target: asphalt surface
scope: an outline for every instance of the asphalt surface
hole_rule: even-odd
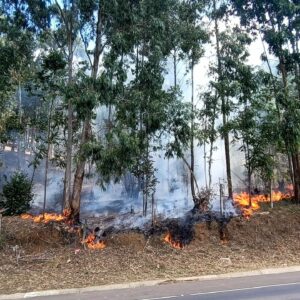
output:
[[[67,294],[52,296],[34,297],[34,299],[49,300],[94,300],[98,299],[105,300],[174,300],[178,299],[183,300],[226,300],[247,299],[258,300],[262,299],[267,300],[300,300],[300,272],[290,272],[281,274],[263,275],[212,280],[190,281],[172,283],[166,283],[154,286],[141,287],[128,289],[121,289],[102,291],[82,291],[79,293]]]

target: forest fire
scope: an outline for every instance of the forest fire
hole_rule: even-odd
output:
[[[173,240],[172,236],[169,231],[165,237],[164,236],[164,241],[172,246],[173,248],[178,249],[183,249],[184,247],[183,243],[178,241]]]
[[[69,212],[67,210],[63,210],[65,211],[61,214],[51,213],[38,214],[40,215],[35,216],[26,213],[21,215],[20,217],[23,219],[30,219],[34,221],[36,223],[44,223],[46,224],[53,221],[58,222],[67,221],[67,220],[69,216]]]
[[[90,234],[89,234],[87,238],[82,241],[82,244],[85,244],[89,249],[96,250],[101,250],[105,248],[106,246],[105,242],[101,240],[97,240],[97,236],[92,233]]]
[[[260,208],[260,203],[269,202],[271,202],[270,197],[270,195],[266,195],[262,194],[254,195],[249,196],[249,194],[245,192],[242,192],[242,193],[234,195],[234,201],[240,208],[244,217],[249,218],[254,212],[259,210]],[[271,196],[272,202],[277,202],[281,201],[285,199],[290,199],[292,195],[289,191],[289,193],[283,193],[279,191],[273,191]]]

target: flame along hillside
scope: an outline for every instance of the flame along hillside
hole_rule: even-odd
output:
[[[262,194],[254,195],[249,196],[249,193],[244,192],[234,195],[234,202],[240,209],[243,217],[249,219],[252,214],[260,209],[260,204],[263,203],[270,202],[270,195],[266,195]],[[21,217],[23,219],[29,219],[36,223],[42,223],[46,224],[52,222],[62,222],[74,230],[73,225],[69,223],[69,215],[68,211],[65,211],[61,214],[51,213],[47,213],[41,214],[34,216],[30,214],[22,214]],[[89,249],[96,250],[101,250],[106,247],[106,243],[98,237],[95,232],[91,232],[91,233],[81,239],[82,244]],[[171,246],[171,247],[179,250],[184,248],[185,244],[181,241],[174,239],[170,231],[169,230],[165,236],[164,235],[163,241]],[[288,192],[284,193],[277,191],[273,191],[271,196],[273,202],[277,202],[288,199],[292,198],[293,194],[291,189],[288,189]]]
[[[269,194],[268,195],[264,194],[250,195],[246,192],[239,193],[234,195],[234,201],[235,203],[241,210],[242,215],[246,218],[249,218],[254,212],[259,210],[260,208],[260,203],[267,203],[272,201],[273,202],[277,202],[285,200],[290,200],[293,196],[293,192],[291,188],[290,187],[288,192],[283,193],[279,191],[272,191],[271,198]]]
[[[50,222],[66,222],[68,219],[69,215],[68,211],[64,210],[62,214],[50,213],[45,213],[34,216],[30,214],[25,213],[20,216],[23,219],[30,219],[34,221],[36,223],[44,223],[46,224]]]
[[[64,227],[63,223],[54,224],[53,229],[51,224],[36,223],[31,220],[23,220],[18,217],[4,217],[2,230],[8,238],[6,246],[0,250],[0,294],[16,293],[27,292],[38,290],[46,290],[87,287],[91,285],[98,285],[146,280],[164,279],[169,280],[178,277],[188,277],[233,272],[238,272],[286,265],[291,266],[300,264],[300,241],[299,237],[300,227],[300,206],[294,203],[290,205],[275,205],[273,210],[268,214],[258,214],[248,220],[243,217],[232,219],[228,225],[230,236],[230,242],[225,246],[220,243],[217,223],[213,222],[210,230],[205,223],[195,225],[195,238],[182,250],[177,250],[167,244],[163,241],[164,235],[155,235],[147,237],[141,232],[134,231],[120,232],[107,236],[107,247],[102,250],[82,250],[78,241],[74,242],[73,236],[69,237],[57,227]],[[16,255],[11,249],[18,244],[25,252],[19,260],[19,266],[16,262]],[[231,264],[226,261],[221,258],[230,258]]]
[[[27,220],[29,219],[36,223],[42,223],[47,224],[51,222],[62,222],[71,227],[72,229],[72,223],[71,225],[68,219],[69,217],[69,211],[65,211],[61,214],[51,213],[47,213],[41,214],[34,216],[30,214],[23,214],[20,216],[22,220],[23,219]],[[92,232],[93,233],[88,234],[86,237],[81,240],[81,243],[88,248],[94,250],[100,250],[105,248],[106,246],[105,242],[101,240]],[[78,234],[80,230],[78,228]]]
[[[246,192],[242,192],[238,194],[234,194],[234,200],[235,204],[241,211],[242,216],[246,219],[249,219],[254,212],[260,210],[261,206],[261,203],[266,203],[270,202],[270,195],[260,194],[254,195],[250,195]],[[287,186],[287,192],[283,193],[279,191],[272,191],[271,197],[273,202],[277,202],[285,200],[290,200],[293,196],[293,192],[292,185]],[[186,246],[182,241],[174,239],[174,238],[170,231],[165,235],[163,240],[173,248],[178,249],[182,249]],[[251,199],[251,204],[249,203]]]

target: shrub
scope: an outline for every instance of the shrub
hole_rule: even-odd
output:
[[[30,202],[33,198],[32,185],[27,175],[21,172],[17,172],[12,175],[11,179],[4,184],[3,189],[3,194],[0,200],[0,207],[6,209],[4,215],[18,215],[23,213],[27,211],[30,207]]]

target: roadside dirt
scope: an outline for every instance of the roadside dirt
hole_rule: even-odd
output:
[[[229,242],[225,245],[220,243],[217,224],[213,223],[210,231],[205,224],[198,224],[195,228],[195,237],[191,243],[182,250],[175,250],[163,241],[164,235],[145,238],[143,234],[135,232],[110,235],[107,240],[107,247],[102,250],[85,250],[81,244],[75,233],[68,233],[55,224],[37,224],[29,220],[23,220],[17,217],[4,217],[3,222],[2,235],[0,241],[0,294],[6,294],[51,289],[82,287],[154,279],[172,279],[177,277],[224,273],[236,271],[242,271],[270,267],[280,267],[300,264],[300,206],[292,205],[275,207],[272,211],[266,211],[256,214],[249,220],[242,218],[234,218],[228,226],[230,237]]]

